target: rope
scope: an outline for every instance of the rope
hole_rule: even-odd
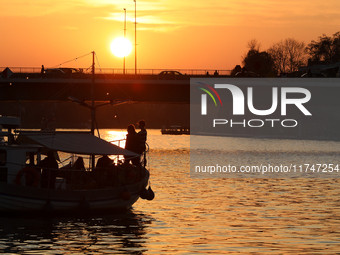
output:
[[[62,66],[62,65],[70,62],[75,61],[80,58],[82,58],[91,54],[93,53],[91,52],[89,53],[88,53],[79,57],[69,60],[58,65],[54,66],[55,67]]]

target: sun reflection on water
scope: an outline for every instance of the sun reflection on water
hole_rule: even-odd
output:
[[[156,198],[152,201],[138,200],[131,211],[121,214],[110,213],[94,217],[82,218],[66,218],[58,217],[53,219],[29,218],[15,219],[0,217],[1,224],[0,233],[0,251],[5,253],[36,254],[195,254],[334,254],[340,253],[340,216],[339,189],[340,179],[302,178],[270,179],[245,179],[215,178],[195,179],[190,177],[190,136],[162,136],[158,130],[148,130],[148,141],[150,148],[147,166],[151,173],[150,182]],[[227,158],[236,162],[247,160],[243,155],[253,155],[254,161],[264,149],[270,151],[270,157],[280,157],[287,162],[297,157],[307,160],[321,159],[320,155],[326,155],[325,160],[338,160],[340,156],[339,142],[295,141],[283,140],[284,148],[273,146],[280,141],[230,138],[218,138],[219,143],[229,143],[229,150],[225,154]],[[123,138],[127,132],[120,131],[102,130],[102,138],[110,141]],[[260,153],[256,148],[256,144],[263,149]],[[218,145],[214,144],[214,150],[219,151]]]

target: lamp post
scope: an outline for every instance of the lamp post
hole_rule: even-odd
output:
[[[136,13],[136,0],[134,0],[135,4],[135,76],[137,73],[137,41],[136,37],[137,35],[137,31],[136,26],[137,28]]]
[[[124,40],[126,37],[126,8],[124,8]],[[124,55],[123,64],[123,75],[125,75],[125,58],[126,58]]]

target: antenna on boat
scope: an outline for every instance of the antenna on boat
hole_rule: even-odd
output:
[[[93,51],[92,54],[92,73],[91,94],[91,104],[86,103],[85,100],[81,100],[77,98],[70,96],[67,98],[71,101],[88,108],[91,110],[91,134],[94,135],[94,134],[96,119],[95,114],[97,106],[98,107],[110,104],[113,106],[114,105],[118,105],[128,103],[133,101],[131,99],[123,100],[111,100],[108,102],[102,103],[104,104],[95,105],[94,93],[95,79],[95,51]],[[92,158],[92,166],[94,169],[94,155],[90,158]],[[98,134],[99,136],[99,131]]]
[[[91,134],[94,135],[95,116],[95,108],[94,97],[94,93],[95,75],[95,51],[93,51],[92,54],[92,76],[91,93],[92,106],[91,109]]]
[[[95,74],[95,51],[93,51],[92,54],[92,76],[91,93],[92,106],[91,109],[91,134],[94,135],[95,117],[95,111],[94,94]],[[93,170],[95,167],[95,155],[91,155],[91,164]]]

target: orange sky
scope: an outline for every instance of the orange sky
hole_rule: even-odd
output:
[[[137,68],[146,69],[211,69],[228,70],[241,63],[241,58],[247,52],[246,43],[255,37],[261,44],[264,51],[272,44],[289,37],[308,43],[324,34],[330,36],[340,30],[340,0],[321,1],[291,0],[282,1],[270,0],[209,0],[184,1],[174,0],[137,0]],[[39,67],[43,64],[48,68],[93,51],[96,52],[100,67],[105,68],[122,68],[122,59],[113,55],[110,50],[110,44],[113,39],[123,35],[124,8],[127,8],[127,36],[134,44],[134,0],[60,0],[56,1],[36,0],[0,0],[0,22],[1,26],[0,55],[0,67]],[[91,66],[91,57],[88,57],[62,66],[87,67]],[[133,51],[126,59],[126,68],[134,69],[134,56]]]

